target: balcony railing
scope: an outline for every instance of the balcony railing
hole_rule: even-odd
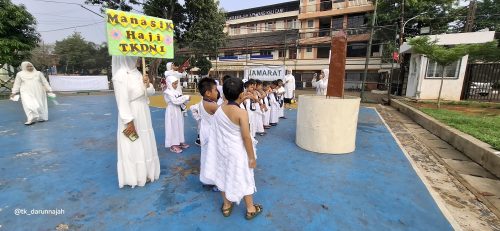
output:
[[[302,5],[299,10],[299,13],[309,13],[322,11],[326,11],[343,9],[351,7],[364,6],[373,5],[372,1],[370,0],[350,0],[352,1],[344,0],[332,0],[330,1],[323,1],[318,4],[319,3],[311,3],[306,5]]]
[[[299,38],[302,39],[312,38],[329,37],[335,32],[339,31],[338,29],[328,28],[324,29],[314,30],[306,30],[299,32]],[[349,36],[359,35],[364,34],[368,34],[369,32],[369,28],[367,27],[361,27],[359,28],[350,28],[344,29],[345,33]]]

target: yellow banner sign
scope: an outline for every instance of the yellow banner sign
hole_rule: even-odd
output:
[[[108,51],[110,55],[133,56],[160,58],[166,58],[170,59],[174,58],[174,37],[174,25],[171,20],[153,17],[126,12],[108,9],[106,10]]]

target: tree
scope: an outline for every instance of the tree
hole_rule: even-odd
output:
[[[46,72],[44,71],[55,64],[54,55],[49,51],[54,49],[54,45],[48,45],[43,43],[31,51],[30,61],[39,71]]]
[[[447,66],[465,56],[468,52],[468,47],[465,45],[460,45],[452,47],[448,47],[437,45],[437,41],[431,41],[428,36],[424,36],[420,37],[417,37],[410,40],[409,43],[412,47],[413,51],[420,54],[425,55],[430,59],[434,61],[439,65],[443,67],[442,72],[437,104],[438,108],[440,108],[441,94],[445,75]]]
[[[85,3],[87,4],[98,5],[102,5],[102,9],[106,8],[125,11],[130,11],[133,9],[132,5],[137,5],[142,3],[136,0],[90,0],[86,0]]]
[[[497,12],[500,12],[500,0],[483,0],[477,2],[476,14],[473,27],[473,31],[481,30],[487,28],[492,31],[500,32],[500,17]],[[467,19],[466,17],[460,17],[456,23],[456,31],[463,32]],[[468,11],[468,6],[463,6],[456,9],[457,13],[461,15],[467,15]]]
[[[186,0],[186,13],[187,17],[186,28],[190,28],[185,33],[185,43],[196,56],[200,56],[206,54],[212,55],[216,53],[218,49],[224,46],[227,36],[224,32],[224,28],[226,20],[224,12],[218,7],[218,2],[211,0]]]
[[[26,9],[24,5],[15,5],[9,0],[0,0],[0,64],[10,64],[14,66],[19,66],[21,62],[30,57],[30,51],[35,48],[40,40],[40,36],[36,29],[36,20]],[[9,76],[15,75],[9,71]]]
[[[455,21],[455,15],[450,14],[457,2],[456,0],[421,0],[417,1],[413,0],[386,0],[382,1],[378,1],[378,9],[377,20],[380,25],[393,25],[400,22],[401,16],[401,3],[404,2],[404,21],[417,16],[419,16],[406,24],[405,33],[409,35],[417,35],[422,27],[430,27],[432,33],[434,34],[446,32],[448,29],[449,23]]]
[[[500,62],[500,51],[499,42],[500,41],[496,40],[494,41],[482,44],[477,44],[469,45],[468,49],[469,53],[469,60],[473,62]]]
[[[212,67],[212,63],[205,57],[201,56],[200,57],[196,57],[190,60],[190,65],[193,66],[198,67],[200,75],[207,75]]]
[[[83,38],[79,33],[75,32],[74,34],[65,39],[61,41],[56,41],[55,52],[60,57],[59,65],[62,67],[58,69],[61,70],[65,73],[71,73],[88,74],[90,69],[95,69],[97,63],[95,54],[97,53],[97,47],[94,43],[86,41]]]
[[[186,0],[184,5],[181,5],[178,0],[147,0],[142,3],[138,1],[131,0],[125,1],[103,0],[87,0],[86,4],[100,5],[104,7],[126,11],[131,11],[134,6],[142,6],[145,15],[172,20],[175,26],[175,50],[186,48],[195,55],[197,59],[207,54],[212,55],[216,53],[218,48],[223,47],[227,35],[223,32],[225,23],[225,14],[221,11],[217,2],[212,0]],[[158,68],[161,63],[161,59],[150,59],[149,73],[153,83],[156,75],[157,77]],[[203,60],[200,64],[205,62]]]

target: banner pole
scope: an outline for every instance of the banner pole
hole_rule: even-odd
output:
[[[146,58],[142,57],[142,68],[143,76],[147,75],[146,74],[146,68],[145,59]]]

